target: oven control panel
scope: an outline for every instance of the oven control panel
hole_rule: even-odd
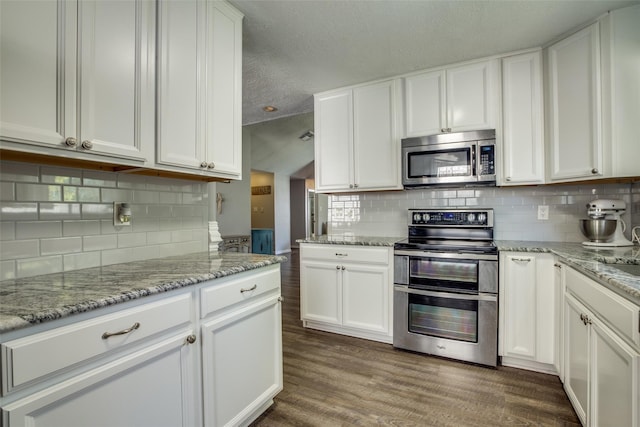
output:
[[[463,226],[467,227],[471,226],[484,227],[493,227],[493,210],[455,210],[451,211],[411,209],[409,211],[408,226]]]

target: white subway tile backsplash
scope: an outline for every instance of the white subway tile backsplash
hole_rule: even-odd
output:
[[[83,236],[83,249],[85,252],[117,248],[118,239],[116,235],[97,235],[93,236]]]
[[[24,163],[0,161],[0,247],[0,280],[85,268],[156,257],[166,253],[172,255],[207,250],[208,192],[205,183],[101,171],[33,165]],[[133,218],[131,227],[113,227],[113,201],[131,203]]]
[[[129,202],[129,203],[133,202],[133,190],[114,189],[104,188],[101,191],[101,201],[104,202]]]
[[[78,201],[84,203],[96,203],[100,202],[100,189],[91,187],[78,187]]]
[[[32,201],[47,201],[54,202],[62,200],[62,195],[61,186],[56,185],[21,183],[16,183],[16,200],[25,202]]]
[[[4,241],[0,247],[0,254],[2,260],[37,257],[39,254],[39,240],[35,239],[28,240],[22,240]]]
[[[81,215],[80,204],[74,203],[39,203],[39,216],[41,220],[53,220],[76,219],[80,219]]]
[[[42,166],[40,174],[40,181],[43,183],[62,184],[82,185],[82,170],[80,169],[65,168]]]
[[[0,200],[5,201],[11,201],[15,200],[15,184],[12,182],[0,182]]]
[[[19,220],[34,220],[38,219],[38,203],[5,202],[0,202],[0,220],[4,221]]]
[[[41,255],[51,255],[73,253],[82,251],[82,237],[60,237],[62,238],[40,239]]]
[[[32,182],[36,183],[39,182],[39,169],[37,165],[28,164],[16,162],[2,162],[2,166],[0,169],[0,181],[23,182]]]
[[[116,178],[117,174],[106,172],[91,170],[83,170],[83,186],[100,187],[102,188],[107,187],[116,187]]]
[[[585,204],[597,198],[616,198],[626,200],[631,209],[622,218],[628,223],[640,225],[640,206],[640,195],[634,203],[640,183],[633,184],[601,184],[518,187],[481,187],[474,189],[422,189],[399,192],[364,193],[357,195],[331,195],[329,202],[329,233],[342,233],[347,232],[364,235],[394,236],[406,234],[406,208],[493,208],[495,215],[495,238],[499,240],[542,240],[579,242],[585,240],[578,228],[578,219],[586,216]],[[345,200],[359,200],[359,214],[353,214],[347,218],[345,204]],[[549,205],[549,220],[537,220],[537,210],[539,205]],[[403,202],[398,193],[408,197]]]
[[[107,204],[103,204],[83,203],[81,209],[82,215],[82,219],[102,219],[113,218],[113,206],[111,203]]]
[[[16,239],[26,239],[43,238],[62,237],[62,221],[19,221],[15,223]]]
[[[62,222],[62,230],[63,236],[75,236],[96,235],[100,234],[100,220],[69,220]]]
[[[132,247],[139,246],[143,246],[147,244],[146,237],[146,233],[142,232],[131,232],[133,233],[122,234],[118,234],[118,248]]]
[[[13,260],[2,260],[0,263],[0,281],[3,280],[16,279],[16,262]]]
[[[15,222],[11,221],[0,221],[0,241],[15,240]]]
[[[90,252],[76,253],[63,255],[63,265],[64,271],[71,271],[80,269],[96,267],[100,266],[101,258],[101,254],[98,250],[94,252]]]

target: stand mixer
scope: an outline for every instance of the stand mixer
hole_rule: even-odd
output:
[[[623,200],[609,199],[598,199],[587,204],[587,215],[590,219],[580,221],[581,232],[591,240],[583,242],[585,246],[608,247],[633,246],[633,243],[626,238],[623,233],[625,228],[624,222],[620,217],[626,210],[626,204]]]

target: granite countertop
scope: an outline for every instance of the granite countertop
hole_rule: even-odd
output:
[[[213,254],[199,253],[106,266],[5,281],[0,282],[0,333],[6,332],[96,309],[172,290],[286,261],[287,257],[279,256],[224,252]]]
[[[615,267],[621,264],[631,264],[640,265],[640,247],[636,246],[628,247],[604,248],[586,247],[579,243],[545,242],[521,241],[495,241],[499,251],[532,252],[541,252],[552,253],[560,257],[563,261],[635,303],[640,305],[640,278]]]
[[[331,235],[325,235],[296,240],[297,243],[328,244],[353,245],[366,246],[382,246],[393,247],[395,243],[407,237],[362,236],[358,236],[349,234],[333,234]]]

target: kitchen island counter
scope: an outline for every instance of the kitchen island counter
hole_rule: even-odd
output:
[[[0,334],[11,331],[132,300],[173,290],[286,261],[286,257],[240,253],[230,253],[222,252],[213,254],[203,252],[106,266],[4,281],[0,282]]]
[[[636,304],[640,304],[640,278],[616,267],[622,265],[640,265],[640,247],[636,246],[628,247],[587,247],[579,243],[520,241],[495,241],[499,251],[528,252],[537,252],[552,253],[560,257],[562,261],[573,267]]]

